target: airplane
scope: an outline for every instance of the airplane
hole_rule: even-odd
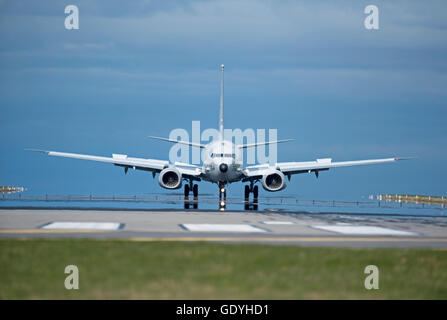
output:
[[[205,150],[202,166],[177,162],[171,163],[166,160],[161,160],[129,157],[122,154],[113,154],[109,157],[33,149],[25,149],[31,151],[42,152],[50,156],[62,157],[110,163],[123,168],[125,173],[130,169],[148,171],[152,173],[153,177],[158,173],[158,181],[160,186],[166,189],[181,189],[183,181],[187,181],[184,185],[184,194],[186,200],[192,191],[195,200],[198,196],[198,184],[194,182],[205,181],[218,184],[219,190],[219,200],[223,205],[226,198],[226,185],[239,181],[246,182],[244,190],[244,199],[247,203],[251,194],[253,194],[253,199],[256,204],[259,194],[259,189],[256,183],[260,182],[264,190],[271,192],[276,192],[285,189],[287,185],[286,178],[290,181],[291,175],[306,173],[314,173],[317,179],[320,171],[326,171],[332,168],[362,165],[389,163],[405,159],[399,158],[390,158],[350,161],[335,162],[330,158],[318,159],[314,161],[298,162],[278,162],[273,166],[268,163],[248,166],[243,167],[243,149],[276,143],[291,141],[290,139],[240,145],[235,145],[232,141],[224,140],[224,67],[222,63],[221,71],[219,118],[219,138],[207,144],[203,144],[151,136],[149,138],[201,148]]]

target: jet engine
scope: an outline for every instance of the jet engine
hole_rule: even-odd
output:
[[[160,172],[158,180],[161,187],[168,189],[177,189],[181,188],[182,184],[182,176],[178,169],[174,168],[165,168]]]
[[[286,183],[284,174],[280,171],[278,170],[274,170],[274,171],[264,174],[262,178],[262,185],[265,190],[271,192],[279,191],[285,188],[286,188]]]

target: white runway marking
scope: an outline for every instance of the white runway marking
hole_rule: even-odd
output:
[[[292,225],[296,223],[289,221],[288,221],[262,221],[263,224],[274,225]]]
[[[49,224],[42,227],[42,229],[52,229],[50,230],[59,229],[82,230],[117,230],[121,227],[121,223],[103,222],[53,222]]]
[[[265,232],[267,231],[255,226],[243,224],[181,224],[180,226],[184,228],[189,231],[202,232]]]
[[[314,228],[333,232],[352,235],[392,235],[407,236],[416,235],[415,233],[404,231],[395,230],[386,228],[371,226],[357,226],[351,225],[347,226],[343,225],[330,225],[326,226],[322,225],[311,226]]]

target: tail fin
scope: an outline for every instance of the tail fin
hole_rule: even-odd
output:
[[[221,83],[220,102],[219,122],[219,127],[220,139],[223,140],[224,136],[224,118],[223,120],[224,114],[224,66],[222,63],[221,68]]]

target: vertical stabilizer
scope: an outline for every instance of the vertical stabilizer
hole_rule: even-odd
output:
[[[224,119],[223,121],[224,113],[224,66],[222,63],[221,68],[221,83],[220,102],[219,122],[219,127],[220,139],[223,140],[224,136]]]

